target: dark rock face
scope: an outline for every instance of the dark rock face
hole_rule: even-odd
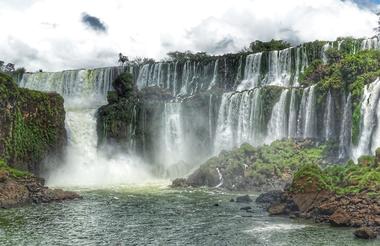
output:
[[[290,140],[286,141],[276,141],[269,145],[258,147],[256,148],[248,144],[243,144],[238,148],[233,149],[229,151],[221,151],[219,155],[211,158],[205,162],[187,178],[187,185],[195,187],[203,186],[214,187],[220,183],[219,176],[219,171],[223,178],[223,185],[219,188],[224,188],[228,190],[247,191],[258,191],[281,190],[291,183],[292,175],[300,164],[299,159],[312,162],[316,162],[321,161],[324,156],[320,155],[311,156],[309,150],[315,150],[320,153],[324,147],[318,147],[312,140]]]
[[[172,188],[183,188],[188,187],[188,186],[187,182],[185,178],[178,178],[174,180],[171,185]]]
[[[126,97],[133,96],[133,95],[136,91],[135,85],[133,79],[133,75],[129,73],[124,73],[120,75],[114,80],[114,81],[112,85],[116,92],[119,97]]]
[[[47,93],[39,92],[17,87],[13,80],[6,75],[0,74],[0,159],[3,159],[12,167],[38,174],[41,169],[41,162],[48,156],[61,156],[67,140],[64,121],[65,119],[65,114],[62,97],[55,93]]]
[[[282,196],[283,192],[280,190],[275,190],[271,191],[268,192],[264,193],[263,193],[258,196],[255,201],[257,203],[268,204],[272,204],[281,201],[283,197]]]
[[[292,193],[287,191],[282,194],[283,196],[282,200],[279,202],[275,200],[268,208],[268,212],[272,215],[281,215],[281,214],[306,218],[312,218],[317,222],[327,222],[334,226],[361,227],[368,227],[376,234],[380,233],[380,200],[375,198],[368,197],[365,193],[353,195],[344,195],[340,196],[326,191],[320,191],[305,193]]]
[[[46,203],[55,201],[58,202],[66,200],[70,200],[75,199],[81,197],[76,193],[72,192],[64,191],[60,189],[50,189],[44,186],[42,179],[32,176],[27,176],[16,178],[11,176],[6,172],[0,171],[2,177],[0,183],[0,208],[7,208],[20,206],[32,203]]]
[[[243,195],[245,196],[240,196],[236,198],[236,202],[239,203],[249,203],[253,201],[249,196],[250,195]]]
[[[367,227],[362,227],[354,231],[354,235],[359,238],[364,239],[375,239],[377,236],[376,232]]]

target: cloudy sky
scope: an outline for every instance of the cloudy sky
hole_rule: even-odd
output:
[[[119,51],[130,57],[140,56],[161,59],[169,51],[179,50],[206,51],[213,54],[237,51],[248,45],[253,40],[285,39],[295,43],[314,40],[332,40],[340,36],[349,36],[362,37],[374,35],[373,29],[378,21],[375,13],[379,8],[380,0],[222,0],[63,0],[0,0],[0,59],[25,67],[30,71],[41,69],[51,71],[67,69],[115,65]]]

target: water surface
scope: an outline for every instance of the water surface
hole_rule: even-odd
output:
[[[146,187],[120,188],[115,189],[99,190],[81,190],[82,200],[59,203],[36,205],[4,210],[0,210],[0,245],[269,245],[372,245],[380,245],[380,240],[372,241],[359,240],[353,237],[351,229],[334,228],[327,225],[319,225],[304,221],[291,220],[287,218],[277,217],[270,217],[252,202],[253,213],[248,213],[239,209],[245,205],[230,202],[237,194],[203,190],[174,190],[157,187]]]

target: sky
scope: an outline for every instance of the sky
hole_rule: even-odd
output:
[[[64,0],[0,0],[0,60],[15,63],[17,67],[25,67],[29,72],[41,69],[45,71],[56,71],[68,69],[88,68],[117,65],[117,54],[121,52],[130,57],[150,57],[158,60],[164,58],[169,51],[205,51],[211,54],[220,54],[230,52],[237,52],[254,40],[284,39],[296,44],[302,42],[316,40],[332,40],[342,36],[369,37],[375,34],[373,29],[377,24],[376,11],[380,9],[380,0],[231,0]]]

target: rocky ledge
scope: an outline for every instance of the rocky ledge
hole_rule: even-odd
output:
[[[172,187],[198,187],[203,186],[223,188],[228,190],[249,191],[254,191],[263,192],[275,189],[283,189],[286,185],[291,183],[293,175],[301,165],[301,163],[317,163],[322,165],[328,153],[326,145],[319,145],[310,139],[306,140],[295,140],[290,140],[276,141],[268,145],[261,146],[256,148],[246,143],[230,151],[223,151],[217,156],[209,159],[190,175],[186,178],[180,178],[173,181]]]
[[[70,192],[59,189],[51,189],[45,186],[44,185],[44,180],[33,175],[32,174],[14,169],[6,165],[0,159],[0,208],[7,208],[20,206],[35,203],[45,203],[57,201],[58,202],[66,200],[70,200],[80,198],[80,195],[74,192]]]
[[[360,228],[354,232],[354,235],[360,238],[371,239],[376,238],[380,231],[380,172],[378,159],[366,157],[360,159],[358,164],[349,163],[342,166],[333,166],[322,170],[316,165],[305,165],[294,175],[293,182],[283,191],[274,191],[269,193],[263,194],[257,198],[256,202],[265,204],[270,215],[287,215],[291,217],[298,217],[312,219],[316,222],[321,223],[328,223],[334,226],[343,226]]]

